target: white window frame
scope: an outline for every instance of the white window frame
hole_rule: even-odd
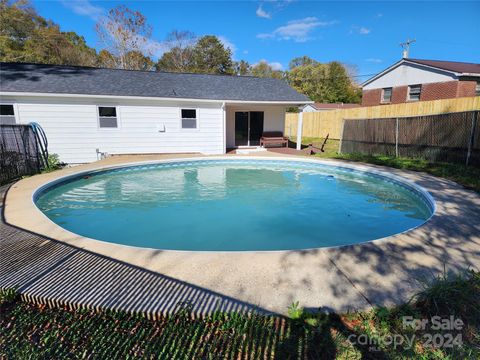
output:
[[[413,102],[420,101],[421,97],[422,85],[420,84],[416,84],[412,85],[409,85],[407,89],[407,101],[411,101]],[[410,96],[411,88],[413,87],[420,87],[420,90],[418,95],[418,99],[412,99]]]
[[[476,83],[475,92],[475,96],[480,96],[480,81],[477,81]]]
[[[381,97],[381,103],[391,103],[391,102],[393,95],[393,87],[385,87],[387,88],[382,88]],[[390,89],[390,98],[387,102],[384,98],[384,94],[386,89]]]
[[[0,105],[12,105],[13,107],[14,115],[15,125],[20,124],[19,119],[18,112],[18,108],[17,104],[11,101],[0,101]]]
[[[98,104],[96,105],[97,123],[97,128],[102,131],[114,131],[120,129],[121,125],[120,118],[120,107],[116,105],[108,104]],[[117,126],[118,127],[101,127],[100,124],[100,117],[99,108],[102,107],[114,107],[116,112]]]
[[[183,131],[199,131],[200,127],[199,120],[199,108],[191,107],[179,107],[179,120],[180,130]],[[196,127],[194,128],[183,128],[182,124],[183,126],[182,110],[195,110],[196,118],[195,117],[196,123]],[[193,118],[185,118],[190,120]]]

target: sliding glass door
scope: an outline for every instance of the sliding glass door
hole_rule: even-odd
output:
[[[260,143],[260,139],[262,135],[264,126],[264,112],[254,111],[250,112],[235,112],[235,146],[258,146]]]

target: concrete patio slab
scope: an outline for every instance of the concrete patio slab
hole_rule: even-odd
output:
[[[250,252],[178,252],[130,247],[88,239],[64,230],[44,216],[32,202],[32,194],[39,187],[57,178],[78,172],[134,162],[164,160],[191,157],[196,155],[151,156],[122,156],[109,158],[96,163],[71,168],[22,180],[13,185],[7,194],[4,212],[5,218],[0,225],[2,256],[0,271],[0,287],[17,286],[24,295],[38,301],[83,306],[104,307],[147,312],[153,316],[172,311],[179,301],[191,301],[196,311],[208,312],[216,308],[227,310],[246,310],[253,309],[284,314],[292,301],[299,301],[302,306],[314,309],[322,307],[339,311],[367,308],[372,305],[387,305],[406,301],[420,288],[423,277],[441,273],[445,267],[451,271],[471,267],[480,270],[480,196],[452,182],[423,174],[358,164],[341,164],[367,170],[386,171],[405,178],[423,187],[434,197],[438,209],[430,221],[418,228],[405,233],[372,242],[344,247],[298,251]],[[268,151],[265,156],[279,156]]]

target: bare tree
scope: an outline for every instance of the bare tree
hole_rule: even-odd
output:
[[[153,29],[147,24],[146,17],[138,11],[134,11],[123,5],[121,5],[109,11],[107,16],[100,19],[95,27],[99,38],[104,48],[113,55],[117,68],[128,69],[137,69],[142,66],[135,63],[136,60],[145,61],[141,57],[128,55],[134,53],[140,53],[147,57],[152,56],[152,49],[150,37]]]
[[[192,70],[193,56],[193,48],[196,42],[196,38],[195,34],[189,31],[184,31],[174,30],[168,34],[166,40],[166,44],[169,50],[163,54],[163,55],[159,60],[156,66],[157,70],[162,71],[184,72]]]

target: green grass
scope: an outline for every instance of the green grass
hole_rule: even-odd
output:
[[[297,302],[288,308],[291,319],[271,315],[228,313],[215,313],[203,318],[193,316],[188,305],[179,305],[174,315],[151,321],[139,315],[108,311],[74,310],[56,307],[51,308],[22,301],[12,289],[0,291],[0,359],[88,358],[158,358],[181,359],[322,359],[363,359],[368,358],[415,359],[478,359],[480,355],[480,274],[471,271],[450,276],[443,275],[433,280],[408,304],[391,308],[376,308],[367,312],[355,312],[342,314],[318,312],[314,313],[305,312]],[[435,330],[429,325],[423,330],[416,330],[403,324],[403,316],[410,316],[417,319],[430,318],[436,315],[446,318],[451,315],[463,321],[465,325],[457,331]],[[442,340],[450,335],[460,341],[452,347],[435,346],[424,342],[428,334],[438,334]],[[395,346],[387,341],[394,336],[413,339],[413,347],[404,342]],[[372,345],[362,345],[355,341],[362,336]]]
[[[314,155],[323,158],[341,159],[351,161],[368,163],[400,169],[423,172],[439,177],[445,178],[454,181],[468,189],[480,192],[480,168],[473,166],[466,166],[459,164],[437,162],[433,163],[423,159],[415,158],[398,158],[382,155],[367,155],[355,153],[353,154],[338,154],[339,144],[339,140],[328,140],[325,147],[325,152]],[[311,143],[320,147],[324,140],[320,138],[303,138],[301,142],[305,145]]]

